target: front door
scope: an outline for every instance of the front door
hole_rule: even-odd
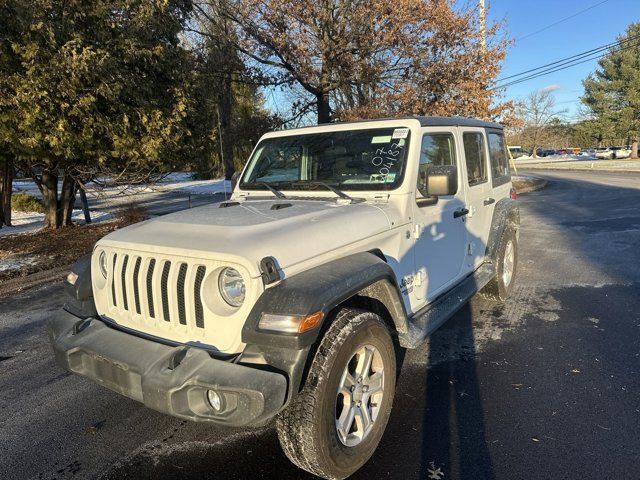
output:
[[[467,230],[467,237],[465,271],[472,271],[483,263],[489,234],[495,200],[491,195],[492,191],[491,184],[489,183],[487,145],[484,129],[478,128],[464,128],[461,133],[467,175],[466,182],[466,204],[469,211],[466,222]]]
[[[421,304],[432,300],[455,282],[461,276],[465,257],[466,234],[464,217],[455,217],[454,212],[464,207],[464,198],[463,177],[459,162],[457,143],[454,129],[436,127],[423,129],[419,164],[418,183],[415,194],[414,209],[414,258],[416,273],[413,278],[413,293]],[[458,190],[455,195],[432,197],[427,190],[427,169],[429,165],[458,165]]]

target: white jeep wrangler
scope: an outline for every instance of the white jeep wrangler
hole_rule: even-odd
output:
[[[396,354],[400,348],[414,348],[479,291],[503,301],[513,287],[517,262],[519,213],[511,183],[502,127],[498,124],[463,118],[414,117],[328,125],[269,133],[260,140],[234,188],[231,200],[152,219],[111,233],[98,242],[90,258],[79,260],[65,284],[71,299],[48,327],[56,358],[63,367],[159,411],[185,419],[232,426],[263,425],[273,419],[285,454],[299,467],[325,478],[345,478],[368,461],[381,439],[391,411],[396,379]]]

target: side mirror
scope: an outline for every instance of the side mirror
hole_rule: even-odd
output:
[[[427,192],[432,196],[454,195],[458,189],[458,184],[457,167],[454,165],[429,165],[427,171]]]
[[[242,172],[240,171],[236,171],[232,176],[230,182],[231,180],[231,190],[233,191],[235,188],[238,182],[238,180]]]

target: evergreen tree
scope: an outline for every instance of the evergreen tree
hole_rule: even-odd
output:
[[[583,82],[585,93],[581,100],[589,109],[594,119],[602,125],[603,129],[610,125],[618,138],[631,140],[632,146],[632,158],[638,158],[638,140],[640,136],[640,22],[630,24],[625,33],[618,38],[619,45],[612,47],[608,53],[599,60],[599,66],[595,73],[588,76]]]
[[[45,210],[45,227],[56,228],[69,223],[78,181],[101,175],[129,176],[139,180],[152,173],[164,170],[184,156],[184,137],[190,133],[184,120],[190,101],[186,94],[193,75],[191,56],[180,44],[179,38],[192,7],[190,0],[68,0],[4,0],[0,5],[0,144],[5,145],[22,170],[31,173],[42,193]],[[62,192],[58,192],[59,175],[63,175]]]

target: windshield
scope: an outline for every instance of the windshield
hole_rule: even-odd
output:
[[[257,147],[243,176],[240,187],[244,189],[266,189],[265,183],[280,189],[293,189],[318,188],[318,182],[338,187],[342,190],[388,190],[396,188],[402,181],[410,133],[408,128],[381,128],[375,129],[357,130],[298,135],[265,139]]]

